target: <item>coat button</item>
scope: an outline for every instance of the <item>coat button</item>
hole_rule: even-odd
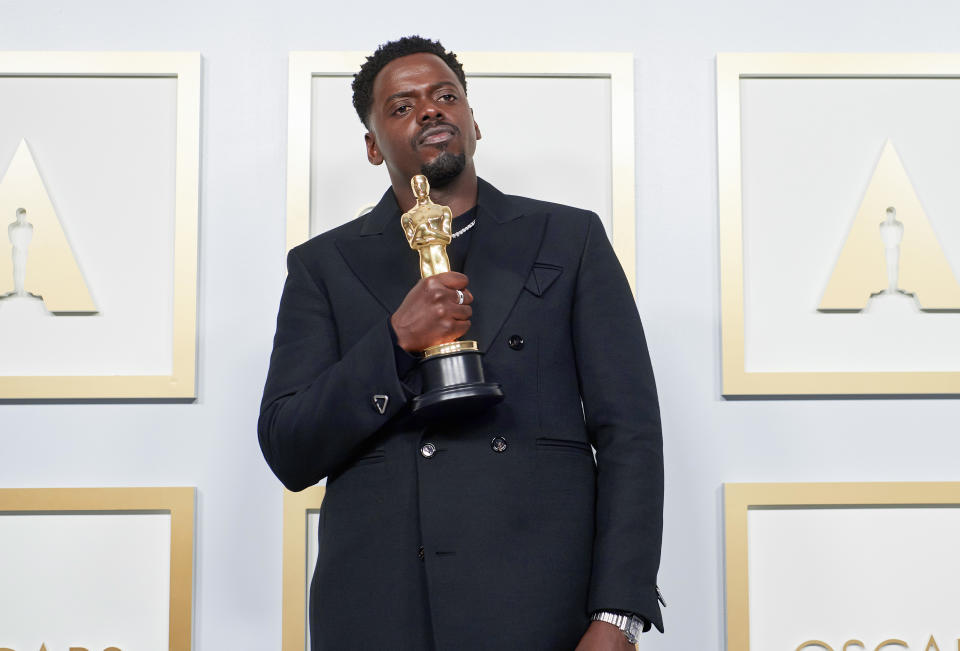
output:
[[[511,349],[519,351],[524,347],[524,340],[522,336],[517,334],[512,334],[508,339],[508,344]]]
[[[501,453],[507,451],[507,442],[505,438],[501,436],[497,436],[492,439],[491,443],[491,447],[494,452]]]
[[[418,559],[422,561],[425,559],[425,551],[423,546],[419,546],[418,551]]]
[[[420,449],[421,455],[425,458],[431,458],[435,454],[437,449],[435,445],[431,443],[425,443]]]

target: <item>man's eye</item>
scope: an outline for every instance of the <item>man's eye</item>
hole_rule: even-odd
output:
[[[441,95],[440,99],[447,102],[455,101],[457,99],[456,95],[455,95],[451,93],[446,93],[442,95]]]
[[[405,114],[410,111],[412,107],[408,105],[400,105],[394,109],[394,114],[401,115]]]

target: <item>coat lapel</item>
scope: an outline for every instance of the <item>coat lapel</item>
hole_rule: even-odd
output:
[[[375,208],[365,216],[359,236],[338,239],[336,245],[351,270],[361,281],[367,289],[383,306],[391,314],[396,311],[406,295],[420,278],[417,253],[409,247],[400,225],[400,211],[392,190],[388,188]]]
[[[529,277],[544,234],[547,217],[544,213],[524,214],[511,199],[483,180],[479,178],[478,205],[478,223],[472,235],[464,272],[470,279],[470,289],[474,296],[472,324],[470,331],[461,339],[476,340],[483,352],[489,348],[507,317]],[[395,312],[408,292],[420,278],[417,254],[408,246],[399,223],[400,211],[392,191],[388,189],[377,205],[365,218],[359,236],[340,238],[335,244],[351,270],[389,314]]]
[[[471,329],[462,339],[478,341],[481,351],[488,350],[511,310],[530,273],[543,238],[547,217],[544,213],[523,214],[511,199],[483,180],[479,178],[478,207],[478,221],[472,237],[464,271],[470,280],[470,289],[474,296],[472,323]]]

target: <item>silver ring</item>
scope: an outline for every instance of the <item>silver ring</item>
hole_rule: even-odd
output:
[[[457,301],[458,305],[463,305],[464,303],[464,293],[462,290],[458,289],[454,291],[456,291],[458,300]]]

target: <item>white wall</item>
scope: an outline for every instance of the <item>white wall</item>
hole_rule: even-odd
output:
[[[0,46],[12,50],[192,50],[204,54],[201,198],[199,400],[194,404],[0,404],[0,486],[197,485],[199,496],[194,639],[199,650],[280,648],[281,494],[256,445],[255,423],[283,275],[287,56],[289,50],[372,49],[380,42],[412,31],[440,38],[454,50],[629,51],[635,53],[637,90],[638,289],[663,406],[667,468],[666,526],[661,584],[670,606],[665,612],[668,635],[644,640],[640,648],[681,651],[722,649],[723,639],[721,483],[725,481],[957,480],[959,403],[953,400],[724,401],[719,395],[720,377],[714,54],[718,51],[956,51],[960,6],[950,1],[783,1],[566,2],[538,5],[499,0],[473,5],[368,2],[172,2],[0,0]],[[526,106],[528,120],[540,111],[565,110],[572,120],[592,120],[591,107],[571,100],[564,106]]]

